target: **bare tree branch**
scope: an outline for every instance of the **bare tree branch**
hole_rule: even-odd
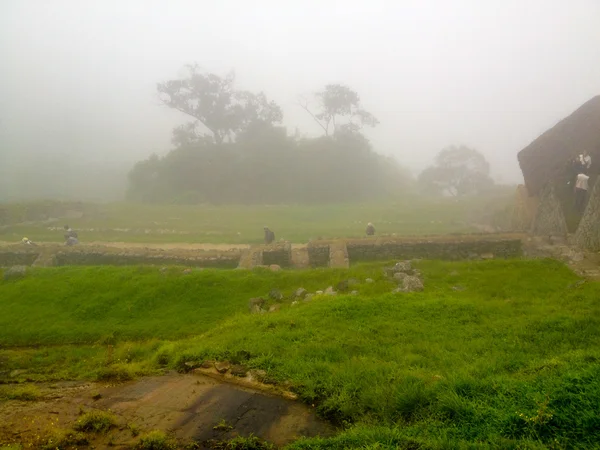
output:
[[[310,111],[308,107],[308,103],[306,99],[302,99],[297,102],[298,106],[299,106],[307,112],[314,120],[325,132],[326,136],[328,136],[328,128],[329,122],[327,122],[327,127],[323,125],[319,119]]]

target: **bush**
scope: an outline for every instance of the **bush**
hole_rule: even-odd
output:
[[[78,431],[89,432],[106,432],[117,425],[117,421],[115,416],[106,412],[97,410],[95,411],[90,411],[81,416],[76,422],[73,428]]]

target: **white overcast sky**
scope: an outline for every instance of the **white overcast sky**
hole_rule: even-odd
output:
[[[358,91],[366,108],[379,118],[381,125],[367,132],[378,152],[393,155],[416,172],[428,164],[439,149],[451,144],[466,144],[481,150],[491,162],[495,177],[508,183],[521,180],[515,153],[600,91],[600,0],[230,0],[202,1],[162,0],[0,0],[0,152],[11,158],[35,158],[38,154],[67,156],[76,159],[96,161],[132,161],[169,150],[172,127],[188,119],[157,104],[156,83],[177,76],[184,64],[196,62],[207,70],[223,74],[235,68],[240,88],[264,92],[284,108],[286,126],[315,136],[320,131],[295,103],[298,95],[315,91],[327,83],[344,83]]]

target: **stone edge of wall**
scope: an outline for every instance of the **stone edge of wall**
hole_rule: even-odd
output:
[[[344,246],[350,263],[364,261],[423,258],[428,259],[459,260],[487,257],[512,258],[523,255],[523,235],[487,236],[483,235],[457,236],[450,235],[442,237],[357,239],[312,241],[307,245],[308,261],[310,267],[326,267],[330,265],[331,245]],[[240,267],[244,252],[238,249],[226,251],[179,249],[174,250],[158,249],[117,249],[112,247],[84,246],[69,248],[62,246],[43,246],[32,248],[23,248],[20,244],[0,249],[0,268],[16,265],[36,265],[38,258],[49,262],[42,265],[174,265],[198,267],[233,268]],[[256,261],[252,260],[250,265],[278,265],[282,267],[292,267],[292,246],[288,243],[273,244],[253,247]]]

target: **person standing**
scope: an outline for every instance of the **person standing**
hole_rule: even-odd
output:
[[[575,186],[575,206],[578,211],[581,215],[584,211],[587,197],[589,176],[586,173],[582,172],[577,175]]]
[[[264,229],[264,240],[267,245],[272,243],[273,241],[274,243],[275,237],[274,232],[269,229],[269,228],[265,226]]]
[[[367,236],[374,236],[375,234],[375,228],[373,224],[369,222],[367,226],[365,231]]]

